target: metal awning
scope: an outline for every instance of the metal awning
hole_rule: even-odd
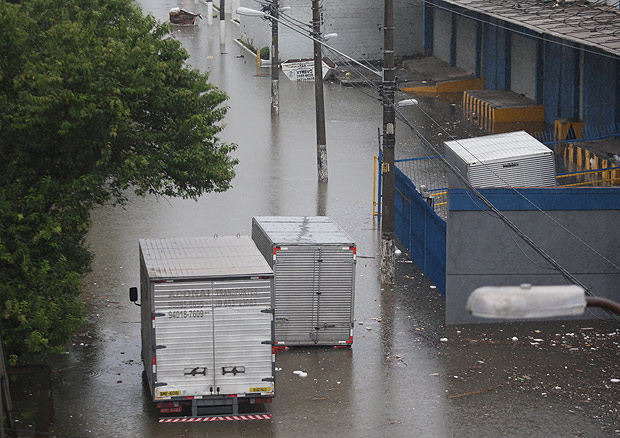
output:
[[[521,26],[542,35],[549,35],[601,50],[616,57],[620,57],[620,12],[613,6],[585,1],[575,2],[561,2],[542,0],[442,0],[443,2],[514,24]],[[442,8],[439,4],[434,4],[435,7]]]

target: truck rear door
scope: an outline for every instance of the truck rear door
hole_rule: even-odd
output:
[[[272,333],[271,292],[269,280],[240,281],[218,281],[213,283],[214,335],[214,371],[216,391],[223,394],[261,393],[273,392]]]
[[[153,321],[156,358],[156,399],[179,396],[188,397],[256,392],[273,392],[273,367],[271,349],[272,331],[271,294],[271,278],[197,282],[172,282],[154,284],[155,314]]]

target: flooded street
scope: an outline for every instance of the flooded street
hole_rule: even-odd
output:
[[[314,95],[313,83],[294,83],[280,75],[280,117],[270,116],[270,87],[269,68],[257,76],[255,59],[234,42],[240,30],[228,20],[226,24],[227,40],[221,54],[218,19],[209,27],[205,18],[197,28],[175,28],[174,35],[190,53],[191,66],[210,73],[210,81],[230,95],[222,141],[239,144],[235,156],[240,159],[232,189],[224,193],[204,195],[198,202],[154,197],[132,198],[126,208],[101,207],[93,212],[88,244],[95,255],[91,274],[84,279],[84,299],[88,311],[84,327],[75,335],[66,355],[52,365],[55,420],[50,430],[53,437],[232,437],[237,436],[278,437],[373,437],[394,436],[447,437],[546,436],[579,437],[620,436],[620,393],[618,353],[620,334],[616,325],[600,321],[444,327],[444,300],[404,254],[397,259],[397,284],[394,290],[382,289],[379,279],[380,227],[372,215],[373,157],[378,153],[377,132],[382,120],[381,106],[373,90],[342,87],[336,83],[324,84],[329,182],[322,185],[317,182]],[[354,342],[352,348],[294,348],[276,353],[276,398],[266,409],[273,414],[273,420],[161,425],[142,379],[140,352],[140,309],[128,301],[128,288],[139,284],[138,238],[250,235],[252,215],[331,216],[357,243],[357,253]],[[420,99],[426,111],[436,115],[451,134],[461,138],[471,128],[463,127],[460,107],[452,102]],[[143,9],[164,21],[170,8],[179,6],[206,14],[206,5],[164,0],[141,0]],[[414,108],[406,110],[432,142],[439,142],[445,134]],[[407,156],[411,134],[403,124],[397,127],[397,158]],[[292,372],[297,369],[309,373],[305,380]],[[27,420],[19,426],[27,437]]]

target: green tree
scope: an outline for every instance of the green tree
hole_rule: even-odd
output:
[[[151,194],[197,199],[202,193],[228,190],[234,174],[235,159],[230,156],[236,145],[224,143],[218,138],[227,109],[225,93],[208,83],[208,75],[187,67],[188,54],[171,35],[169,27],[146,15],[130,0],[27,0],[13,4],[0,0],[0,246],[0,317],[5,346],[14,359],[33,353],[58,350],[81,322],[83,311],[79,297],[81,276],[88,271],[91,256],[82,244],[89,224],[88,212],[95,205],[105,203],[126,203],[129,189],[141,195]]]

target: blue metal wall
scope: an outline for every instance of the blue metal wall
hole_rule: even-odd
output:
[[[423,16],[423,52],[425,56],[433,56],[433,37],[434,9],[433,0],[424,3]]]
[[[484,38],[484,56],[485,58],[484,67],[485,89],[510,89],[510,58],[511,54],[510,35],[508,29],[497,27],[497,25],[504,25],[504,22],[492,18],[488,18],[488,23],[485,23]]]
[[[557,118],[563,118],[579,119],[579,84],[580,80],[579,63],[579,51],[574,47],[568,47],[566,42],[555,38],[548,38],[545,42],[544,77],[544,89],[545,123],[552,126]]]
[[[616,117],[620,111],[620,103],[618,97],[619,93],[617,88],[620,86],[617,82],[619,76],[618,71],[620,62],[612,58],[587,51],[584,55],[584,75],[585,79],[584,90],[584,121],[586,125],[597,126],[613,124],[617,121]]]
[[[411,180],[397,168],[395,176],[395,231],[397,236],[406,247],[412,260],[438,288],[442,294],[445,294],[446,286],[446,224],[425,201],[419,194]]]

